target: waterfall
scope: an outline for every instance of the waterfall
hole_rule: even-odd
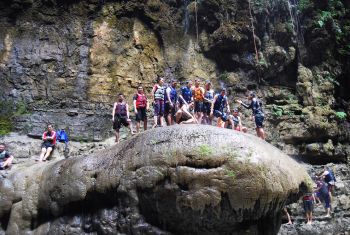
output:
[[[187,8],[189,4],[189,0],[184,0],[184,30],[185,34],[187,34],[189,29],[190,22],[189,17],[189,13]]]

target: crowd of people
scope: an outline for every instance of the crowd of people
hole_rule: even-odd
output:
[[[227,91],[223,87],[216,95],[212,87],[212,82],[206,81],[202,87],[200,78],[194,80],[194,86],[192,81],[187,81],[185,85],[178,90],[178,82],[175,80],[171,80],[168,85],[165,85],[164,78],[159,77],[151,92],[150,98],[147,97],[142,86],[138,86],[136,94],[133,97],[133,109],[135,113],[136,121],[136,132],[139,132],[142,123],[145,131],[147,128],[147,111],[152,103],[154,112],[153,114],[154,122],[153,128],[167,125],[182,124],[202,124],[211,125],[216,118],[216,126],[224,128],[231,128],[237,131],[247,132],[248,129],[242,125],[242,119],[238,107],[233,108],[231,112]],[[113,127],[116,133],[116,142],[119,142],[119,131],[122,125],[128,127],[131,133],[135,134],[130,116],[129,107],[123,94],[119,94],[117,100],[114,104],[112,113]],[[252,110],[252,117],[255,121],[257,134],[261,139],[265,139],[265,133],[263,128],[264,114],[262,107],[262,103],[257,97],[255,92],[249,92],[247,105],[240,100],[235,100],[235,102],[245,108]]]

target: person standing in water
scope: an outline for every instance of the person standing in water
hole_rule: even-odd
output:
[[[131,121],[129,115],[129,107],[127,103],[125,102],[124,95],[119,93],[117,102],[114,103],[114,105],[112,113],[113,129],[115,130],[115,134],[116,138],[114,142],[119,143],[120,136],[119,131],[121,127],[121,125],[128,127],[131,133],[132,134],[133,134]]]
[[[247,98],[250,102],[250,104],[246,104],[239,100],[235,101],[240,104],[244,107],[248,109],[252,109],[253,114],[252,115],[254,116],[252,116],[255,121],[256,127],[256,132],[258,137],[264,140],[265,140],[265,133],[263,128],[264,114],[262,107],[262,103],[258,98],[257,100],[256,93],[254,92],[250,92]]]
[[[154,86],[152,90],[152,93],[154,101],[154,123],[153,128],[157,127],[158,125],[158,118],[159,120],[159,126],[163,126],[164,124],[164,101],[165,95],[164,78],[160,77],[157,78],[157,82]]]

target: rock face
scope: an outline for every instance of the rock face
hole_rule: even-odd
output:
[[[280,225],[280,213],[287,200],[294,200],[300,192],[300,188],[307,188],[311,180],[303,167],[274,147],[250,135],[208,126],[189,125],[160,128],[145,132],[109,149],[88,156],[71,158],[53,163],[35,165],[9,175],[6,179],[1,181],[0,192],[1,203],[0,214],[3,229],[9,234],[37,233],[42,234],[83,234],[87,233],[110,234],[124,233],[131,234],[225,234],[240,233],[276,234]]]

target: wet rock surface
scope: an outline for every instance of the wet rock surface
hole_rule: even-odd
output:
[[[46,165],[38,164],[10,174],[1,184],[0,193],[2,200],[1,214],[2,228],[9,234],[32,232],[48,234],[96,233],[101,234],[119,233],[166,234],[193,234],[210,233],[214,234],[249,233],[273,234],[278,231],[280,223],[280,212],[287,200],[296,200],[301,184],[307,185],[310,179],[303,167],[277,149],[253,136],[214,127],[194,125],[159,128],[142,133],[114,147],[85,156],[50,162]]]

